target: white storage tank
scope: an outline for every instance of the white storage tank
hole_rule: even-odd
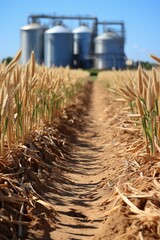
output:
[[[73,30],[74,40],[74,45],[73,50],[74,58],[77,60],[79,67],[85,68],[89,68],[90,62],[89,55],[90,57],[91,47],[91,43],[92,33],[91,29],[87,26],[84,24]]]
[[[94,46],[95,60],[94,64],[95,68],[100,69],[124,69],[125,67],[125,63],[124,44],[124,38],[120,36],[116,33],[113,31],[108,31],[98,36],[94,39]]]
[[[63,66],[72,66],[73,56],[73,35],[71,31],[69,30],[64,26],[60,24],[59,24],[45,31],[44,38],[44,61],[45,65],[49,67],[54,66],[58,66],[56,67]]]
[[[40,25],[36,23],[32,23],[22,27],[20,31],[21,35],[21,45],[22,53],[21,62],[22,64],[26,64],[26,63],[29,59],[32,51],[34,51],[36,60],[40,65],[43,61],[44,51],[44,28]]]

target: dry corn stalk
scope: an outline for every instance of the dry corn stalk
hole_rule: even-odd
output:
[[[116,71],[118,72],[108,71],[105,76],[105,72],[101,72],[99,75],[99,79],[104,78],[107,82],[109,78],[110,85],[117,89],[117,93],[127,101],[128,101],[131,111],[132,116],[140,116],[140,118],[136,118],[135,126],[141,124],[144,134],[144,140],[146,144],[146,152],[155,155],[157,151],[155,144],[154,138],[156,138],[157,146],[160,146],[160,119],[159,115],[160,89],[160,73],[159,68],[153,68],[152,71],[145,71],[140,65],[136,71],[131,71],[126,73],[126,71]],[[150,56],[160,64],[160,58],[153,55]],[[113,83],[111,85],[111,79]],[[141,120],[141,122],[138,121]]]
[[[24,140],[25,136],[32,130],[39,127],[44,121],[51,122],[66,106],[77,92],[80,86],[84,84],[85,80],[89,75],[89,73],[81,70],[72,70],[62,67],[58,68],[54,67],[49,69],[48,67],[38,65],[35,61],[34,52],[31,53],[31,58],[25,66],[22,66],[18,64],[21,54],[20,50],[12,61],[11,61],[9,65],[3,64],[0,65],[0,82],[1,86],[0,93],[0,114],[0,155],[4,155],[6,149],[11,149],[14,144]]]

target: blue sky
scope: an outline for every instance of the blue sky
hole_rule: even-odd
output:
[[[0,60],[6,57],[15,55],[20,48],[20,28],[27,24],[27,17],[31,14],[39,14],[74,15],[96,16],[101,21],[124,21],[125,24],[126,34],[125,53],[128,59],[136,60],[151,61],[149,54],[154,54],[160,57],[160,0],[55,0],[0,0],[0,27],[1,31],[0,40]],[[64,23],[70,28],[76,28],[79,22],[70,20]]]

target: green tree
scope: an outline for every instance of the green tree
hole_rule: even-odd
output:
[[[2,63],[5,62],[7,63],[5,64],[9,64],[11,62],[13,58],[11,57],[7,57],[3,59],[2,58]]]

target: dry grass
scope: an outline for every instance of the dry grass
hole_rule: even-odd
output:
[[[68,68],[48,68],[35,64],[33,53],[31,59],[26,66],[22,67],[17,62],[17,56],[8,67],[4,64],[0,65],[0,75],[2,80],[1,111],[1,125],[3,121],[6,129],[1,128],[1,151],[4,155],[0,157],[0,239],[8,240],[11,239],[43,239],[44,236],[50,239],[49,233],[55,229],[58,215],[54,209],[54,205],[48,199],[48,193],[51,191],[59,193],[58,183],[68,181],[62,170],[65,162],[65,154],[68,155],[70,150],[69,139],[73,139],[75,132],[73,126],[80,123],[79,118],[81,112],[86,110],[83,106],[87,104],[85,90],[89,92],[86,80],[88,73],[78,70],[71,70]],[[11,150],[8,151],[9,146]]]
[[[153,155],[159,154],[160,134],[160,119],[159,115],[160,109],[159,110],[160,92],[160,72],[159,68],[153,68],[152,71],[146,71],[139,66],[137,71],[121,71],[113,72],[115,71],[102,72],[99,76],[99,80],[105,79],[106,83],[110,85],[111,89],[116,92],[119,96],[119,100],[124,99],[128,104],[130,108],[131,113],[130,117],[134,120],[137,127],[141,125],[144,133],[144,139],[146,146],[146,153]]]
[[[1,87],[0,92],[0,110],[1,114],[0,121],[0,155],[3,157],[6,151],[11,149],[13,145],[18,144],[22,141],[23,142],[28,133],[34,129],[40,127],[41,123],[47,122],[51,123],[56,116],[67,106],[79,89],[84,83],[89,74],[81,70],[71,70],[68,68],[48,68],[44,66],[37,65],[34,58],[34,54],[32,51],[31,58],[25,66],[18,65],[18,61],[21,55],[21,50],[8,66],[4,63],[0,65],[0,83]]]
[[[117,101],[125,102],[124,108],[122,111],[126,118],[119,128],[122,133],[128,134],[128,139],[126,139],[126,149],[123,149],[123,158],[131,160],[126,160],[127,164],[127,168],[119,178],[118,183],[113,194],[113,199],[117,201],[115,206],[108,212],[121,211],[125,205],[128,209],[125,213],[130,222],[130,226],[126,229],[124,234],[118,236],[114,239],[141,239],[143,240],[160,239],[160,210],[159,206],[160,193],[159,195],[160,187],[160,119],[159,115],[160,109],[160,71],[159,67],[151,69],[153,71],[146,71],[139,66],[136,71],[111,71],[101,72],[99,75],[99,80],[104,82],[104,84],[111,88],[108,88],[116,93]],[[159,62],[159,58],[153,56],[153,58]],[[128,108],[125,107],[127,102]]]

